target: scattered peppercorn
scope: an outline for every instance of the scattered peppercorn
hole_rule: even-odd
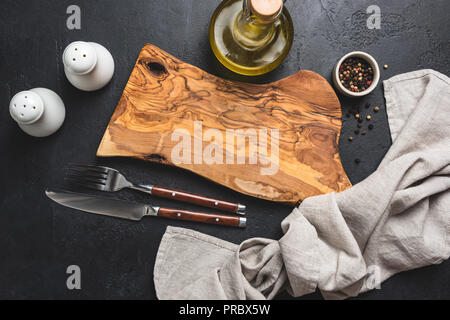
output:
[[[346,117],[349,118],[350,117],[350,113],[346,113]]]
[[[358,158],[356,158],[355,161],[356,164],[358,164],[362,161]]]
[[[384,66],[384,69],[388,69],[388,65],[386,63]]]
[[[357,120],[357,128],[355,128],[354,133],[356,135],[366,135],[367,131],[366,130],[362,130],[364,119],[364,118],[368,121],[372,120],[372,115],[368,114],[364,115],[360,113],[360,108],[359,106],[357,107],[353,107],[351,112],[355,117]],[[380,111],[380,107],[378,106],[374,106],[373,108],[374,112],[378,112]],[[374,124],[368,124],[368,130],[373,130],[374,128]],[[371,107],[371,105],[368,101],[365,105],[367,109]],[[347,139],[350,141],[353,141],[355,137],[351,136]],[[347,117],[349,117],[351,113],[347,112]]]
[[[339,77],[344,87],[349,90],[353,92],[360,92],[364,91],[368,89],[372,83],[374,75],[373,70],[371,66],[368,62],[361,58],[357,57],[349,57],[343,61],[343,62],[339,67]]]

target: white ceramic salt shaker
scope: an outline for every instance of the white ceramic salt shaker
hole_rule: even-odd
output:
[[[62,125],[64,121],[66,112],[64,104],[61,98],[54,91],[44,88],[36,88],[30,90],[17,93],[11,100],[9,108],[11,116],[18,124],[21,129],[28,134],[35,137],[45,137],[50,135],[57,131]]]
[[[113,57],[107,49],[101,45],[93,42],[76,41],[67,46],[63,54],[63,63],[66,76],[70,83],[77,88],[84,91],[93,91],[101,89],[109,83],[114,73],[115,66]]]

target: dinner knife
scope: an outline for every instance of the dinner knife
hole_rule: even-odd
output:
[[[242,217],[182,210],[157,207],[140,203],[110,198],[99,197],[95,195],[85,194],[72,192],[60,189],[47,189],[45,192],[47,196],[54,201],[64,206],[90,213],[138,221],[147,216],[163,217],[171,219],[191,221],[211,224],[244,228],[246,227],[246,218]]]

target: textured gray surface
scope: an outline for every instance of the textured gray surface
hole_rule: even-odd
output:
[[[3,153],[0,159],[0,298],[155,298],[152,277],[154,260],[160,239],[167,225],[189,227],[236,243],[254,236],[277,238],[281,237],[280,222],[290,212],[290,208],[244,196],[182,170],[129,159],[96,159],[96,149],[129,75],[141,46],[149,42],[186,61],[216,75],[242,81],[268,82],[285,77],[301,69],[314,70],[329,79],[334,62],[346,52],[358,49],[371,53],[381,65],[388,64],[389,70],[382,70],[382,80],[401,73],[421,68],[433,68],[445,74],[450,75],[450,29],[448,18],[450,2],[446,0],[422,1],[378,1],[383,17],[381,30],[367,30],[365,10],[373,1],[288,1],[287,6],[294,20],[296,34],[293,47],[287,59],[278,69],[263,77],[245,78],[226,71],[217,63],[210,50],[207,35],[209,19],[219,1],[170,0],[162,1],[76,1],[82,10],[82,31],[69,31],[66,27],[66,7],[73,2],[61,1],[15,1],[5,0],[0,11],[0,98],[0,145]],[[188,190],[247,204],[249,225],[246,231],[150,218],[137,223],[78,213],[50,202],[44,195],[45,186],[62,186],[63,167],[69,162],[81,162],[105,164],[118,168],[135,180]],[[371,96],[359,100],[341,99],[345,121],[340,149],[345,169],[353,183],[357,183],[374,171],[390,145],[381,85]],[[48,87],[58,92],[66,103],[67,117],[63,129],[47,139],[34,139],[21,132],[9,116],[8,101],[16,92],[38,86]],[[97,41],[110,49],[116,61],[116,74],[108,87],[96,93],[83,93],[72,87],[64,77],[60,57],[65,46],[75,40]],[[384,283],[382,289],[365,294],[360,298],[450,298],[450,262],[441,265],[400,274]],[[345,117],[346,112],[360,105],[363,115],[365,102],[382,106],[382,111],[374,116],[374,130],[350,143],[346,140],[357,125],[354,119]],[[82,271],[82,291],[66,290],[66,266],[78,264]],[[145,195],[123,190],[117,197],[139,201],[150,201]],[[151,199],[152,203],[188,209],[195,207],[158,199]],[[362,160],[359,166],[353,162],[356,156]],[[320,298],[319,293],[305,298]]]

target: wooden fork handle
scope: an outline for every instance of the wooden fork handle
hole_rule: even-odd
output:
[[[244,228],[246,227],[246,218],[240,217],[208,213],[204,213],[191,211],[172,209],[166,208],[159,208],[157,212],[157,216],[172,219],[180,220],[191,221],[210,224],[235,227]]]
[[[195,204],[201,206],[219,209],[225,211],[245,215],[245,211],[246,207],[244,205],[221,200],[203,196],[185,192],[166,188],[154,186],[152,188],[151,194],[161,197],[168,198],[184,202]]]

